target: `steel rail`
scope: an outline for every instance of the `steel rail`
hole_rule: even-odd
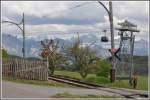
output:
[[[53,80],[59,82],[68,84],[73,85],[80,87],[91,89],[95,89],[104,91],[112,93],[118,94],[126,98],[135,98],[135,96],[147,98],[148,96],[148,94],[140,93],[133,91],[130,91],[128,90],[115,88],[107,87],[99,85],[88,83],[83,82],[76,79],[74,79],[63,77],[59,75],[52,75],[48,77],[49,80]],[[130,92],[131,93],[132,92],[133,94],[128,95],[121,93],[115,91],[115,90],[119,91]]]

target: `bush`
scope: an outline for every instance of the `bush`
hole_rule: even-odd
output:
[[[96,75],[99,76],[108,77],[110,73],[111,65],[108,61],[104,60],[100,60],[102,61],[99,61],[99,70]]]

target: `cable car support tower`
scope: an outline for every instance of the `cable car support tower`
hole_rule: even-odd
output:
[[[126,20],[124,22],[120,23],[117,24],[121,27],[117,28],[115,28],[119,31],[118,35],[120,35],[120,41],[119,48],[118,57],[121,59],[115,59],[115,64],[116,74],[115,72],[116,76],[116,79],[120,80],[123,79],[128,79],[130,84],[131,84],[132,79],[134,72],[133,59],[134,43],[135,39],[135,35],[132,33],[137,32],[139,32],[139,30],[137,30],[137,25],[135,25]]]

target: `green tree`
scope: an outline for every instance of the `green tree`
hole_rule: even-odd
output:
[[[97,77],[98,76],[108,77],[110,73],[111,65],[111,63],[106,60],[101,60],[98,62],[99,68],[99,69],[97,73]]]
[[[2,58],[4,59],[8,58],[8,54],[6,50],[4,49],[2,49]]]

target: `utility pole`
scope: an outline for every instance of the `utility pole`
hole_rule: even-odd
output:
[[[112,4],[111,0],[109,0],[109,15],[110,25],[111,39],[111,46],[112,50],[114,47],[114,36],[113,23],[113,13]]]
[[[25,21],[24,14],[23,12],[23,17],[20,23],[16,23],[11,21],[2,21],[2,23],[8,23],[12,24],[16,26],[21,30],[23,37],[23,46],[22,50],[23,58],[25,58]],[[22,27],[20,26],[22,23],[23,26]]]
[[[107,8],[101,1],[98,1],[100,5],[101,4],[107,12],[108,16],[109,16],[110,26],[111,40],[111,49],[114,49],[115,48],[114,43],[114,32],[113,28],[114,30],[113,25],[113,15],[112,2],[113,1],[109,0],[109,11]],[[113,82],[115,81],[115,65],[114,60],[114,56],[112,53],[112,69],[110,71],[110,81]]]
[[[23,49],[22,47],[23,58],[25,58],[25,21],[24,14],[23,12],[23,17],[22,21],[23,25]]]
[[[109,0],[109,15],[110,25],[111,39],[111,49],[114,49],[115,48],[114,43],[114,36],[113,23],[113,15],[112,2],[113,1]],[[110,71],[110,81],[113,82],[115,81],[115,67],[114,56],[112,53],[112,67]]]

